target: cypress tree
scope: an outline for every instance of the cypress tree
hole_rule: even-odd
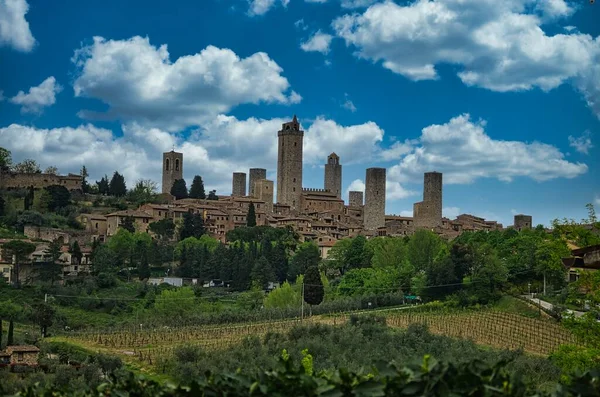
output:
[[[125,180],[123,176],[116,171],[115,172],[109,184],[109,194],[113,196],[119,197],[123,197],[127,194],[127,190]]]
[[[14,343],[14,323],[13,319],[10,319],[8,332],[7,339],[7,345],[5,346],[12,346]]]
[[[248,212],[247,215],[247,226],[250,227],[255,227],[256,225],[256,217],[254,204],[251,202],[249,206]]]
[[[312,305],[316,305],[320,304],[323,300],[324,296],[324,287],[317,266],[310,266],[307,270],[304,276],[304,300],[307,304]]]
[[[189,193],[189,197],[191,198],[200,199],[205,199],[206,195],[203,181],[201,176],[197,175],[196,175],[193,180]]]
[[[170,194],[176,198],[178,200],[183,199],[188,197],[188,192],[185,180],[183,179],[179,179],[174,181],[172,188],[171,186]]]

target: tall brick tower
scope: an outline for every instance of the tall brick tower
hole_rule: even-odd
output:
[[[282,124],[282,128],[278,133],[278,153],[277,176],[277,202],[283,204],[290,205],[292,210],[300,209],[302,193],[302,177],[303,155],[303,139],[304,131],[300,130],[299,122],[294,114],[293,121]]]
[[[336,153],[332,153],[328,156],[327,163],[325,166],[324,183],[324,188],[330,191],[335,194],[337,198],[341,198],[342,182],[342,167],[340,163],[340,158]]]
[[[246,173],[236,172],[233,173],[232,182],[232,196],[246,196]]]
[[[258,198],[258,197],[255,192],[255,183],[259,180],[266,179],[267,170],[262,168],[251,168],[249,171],[249,184],[248,188],[249,194],[250,196]]]
[[[442,194],[443,182],[442,173],[436,172],[428,172],[424,174],[424,180],[423,201],[414,204],[413,209],[414,226],[417,228],[422,228],[431,229],[442,225]]]
[[[179,179],[183,179],[183,154],[173,151],[163,153],[163,163],[162,186],[162,193],[170,193],[172,187],[174,182]]]
[[[364,220],[364,226],[366,230],[373,230],[385,226],[385,211],[386,189],[386,168],[369,168],[366,170],[365,189]]]

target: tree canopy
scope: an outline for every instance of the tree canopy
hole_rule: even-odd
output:
[[[195,175],[191,187],[189,191],[189,196],[190,198],[199,199],[206,199],[204,184],[201,176],[197,175]]]

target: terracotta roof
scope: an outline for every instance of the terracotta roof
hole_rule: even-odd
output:
[[[41,350],[37,347],[32,345],[22,345],[20,346],[8,346],[7,348],[7,352],[11,352],[9,351],[16,352],[38,352]]]
[[[101,220],[106,221],[106,216],[99,214],[82,214],[79,216],[84,217],[94,220]]]
[[[318,242],[318,246],[321,247],[332,247],[334,246],[336,242],[334,241],[321,241],[323,242]]]
[[[145,211],[135,210],[123,210],[125,211],[120,211],[116,212],[106,215],[106,217],[121,216],[125,217],[128,216],[132,216],[135,218],[152,218],[152,216],[146,212]]]

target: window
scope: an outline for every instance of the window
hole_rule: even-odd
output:
[[[24,354],[22,352],[18,352],[20,353],[17,353],[17,361],[19,362],[23,362],[24,360]]]
[[[294,147],[298,146],[297,145],[297,142],[294,142]]]
[[[176,159],[175,162],[175,171],[179,171],[179,159]]]
[[[99,226],[97,222],[96,222],[95,227],[97,230]]]
[[[168,159],[166,159],[165,164],[165,170],[168,171],[169,171],[170,165],[170,160]]]
[[[293,192],[297,191],[296,190],[295,186],[293,189]]]
[[[296,182],[296,178],[293,178],[293,182],[295,183]]]

